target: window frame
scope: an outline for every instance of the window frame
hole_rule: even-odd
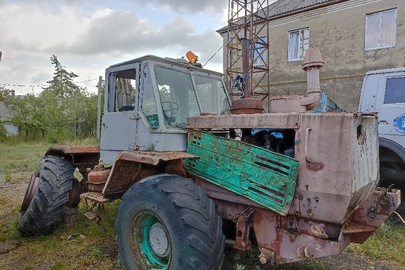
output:
[[[304,60],[306,50],[309,48],[310,36],[310,31],[309,27],[303,27],[305,28],[295,29],[288,32],[288,50],[287,54],[288,62],[291,62]],[[291,54],[292,48],[292,34],[294,33],[298,33],[298,38],[297,40],[298,44],[298,49],[299,51],[297,57],[293,57],[292,52]],[[303,31],[307,31],[308,35],[308,39],[305,39],[305,32]]]
[[[396,43],[397,25],[397,8],[391,8],[393,9],[389,9],[372,13],[366,14],[365,29],[365,38],[364,49],[367,51],[376,50],[395,47]],[[382,45],[383,23],[383,15],[386,14],[390,13],[393,12],[393,16],[394,16],[393,20],[392,37],[392,44],[388,45]],[[369,27],[371,27],[369,21],[372,16],[376,16],[377,15],[379,16],[379,20],[378,25],[379,27],[377,35],[377,45],[376,47],[372,47],[368,45],[368,39],[369,41],[368,35],[371,35],[368,32]]]

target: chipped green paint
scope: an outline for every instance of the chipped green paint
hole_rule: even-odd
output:
[[[186,159],[184,165],[186,170],[206,180],[245,197],[274,211],[282,215],[286,215],[293,199],[298,171],[298,161],[289,157],[275,153],[259,147],[254,146],[238,141],[216,137],[208,133],[196,130],[194,130],[189,133],[187,152],[199,156],[199,159]]]

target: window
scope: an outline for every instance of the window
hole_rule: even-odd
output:
[[[185,128],[188,115],[189,116],[195,116],[200,114],[195,91],[190,73],[182,70],[172,69],[165,66],[159,66],[157,64],[154,68],[163,113],[165,121],[167,127],[180,128]]]
[[[405,103],[405,78],[388,78],[386,82],[386,88],[384,100],[384,104],[386,104]]]
[[[384,48],[391,47],[395,46],[396,24],[396,9],[388,10],[371,14],[366,16],[365,44],[365,50],[372,50]]]
[[[295,30],[289,32],[288,54],[288,61],[292,61],[303,60],[306,51],[309,47],[309,28],[305,28],[301,29]]]
[[[217,78],[196,74],[195,75],[195,81],[197,88],[197,92],[201,105],[201,112],[206,113],[223,114],[224,112],[229,110],[229,102],[226,94],[226,90],[221,80]]]
[[[157,106],[152,82],[149,70],[148,65],[144,65],[143,68],[143,73],[142,82],[143,86],[142,105],[142,111],[147,119],[149,124],[152,129],[156,129],[159,128],[159,122]]]
[[[262,66],[266,65],[267,57],[266,38],[264,37],[262,37],[257,40],[256,41],[254,45],[253,60],[253,65],[256,66]]]
[[[110,74],[109,95],[109,101],[108,112],[114,112],[131,111],[135,109],[136,87],[136,69],[129,69],[116,72]]]

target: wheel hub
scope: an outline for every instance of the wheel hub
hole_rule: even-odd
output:
[[[160,257],[167,257],[169,253],[169,245],[167,235],[161,223],[159,222],[155,222],[151,227],[149,233],[149,238],[150,244],[154,252]]]

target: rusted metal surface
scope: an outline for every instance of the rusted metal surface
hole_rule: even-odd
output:
[[[243,250],[249,247],[245,240],[247,227],[252,226],[261,252],[260,261],[267,264],[290,262],[338,254],[351,242],[363,242],[399,204],[399,198],[396,192],[390,193],[385,198],[380,191],[373,192],[378,182],[378,161],[377,120],[375,114],[367,115],[355,113],[330,112],[332,113],[283,113],[252,115],[209,116],[189,118],[189,127],[198,128],[210,127],[225,128],[246,128],[259,127],[264,128],[275,127],[285,129],[295,129],[294,145],[295,159],[300,160],[297,184],[293,200],[287,215],[283,216],[255,203],[248,198],[244,198],[195,176],[195,183],[202,186],[209,197],[215,200],[219,216],[234,221],[238,234],[235,238],[238,248]],[[248,221],[242,217],[247,206],[254,210]],[[374,212],[378,213],[372,218]],[[371,193],[375,194],[367,197]]]
[[[356,113],[343,113],[332,112],[328,113],[276,113],[243,115],[189,117],[188,122],[188,127],[193,128],[279,128],[295,130],[295,159],[300,160],[299,172],[296,193],[293,203],[294,207],[290,209],[290,214],[313,219],[331,221],[339,225],[376,186],[378,182],[378,159],[377,120],[375,115],[364,115]],[[330,211],[330,205],[334,205],[334,211]]]
[[[243,211],[239,214],[233,218],[235,223],[236,223],[236,241],[234,247],[235,249],[243,251],[246,251],[251,249],[249,236],[249,229],[251,226],[251,218],[254,211],[253,208],[249,207]]]
[[[197,176],[193,175],[192,178],[193,178],[195,183],[200,186],[204,188],[204,190],[208,197],[209,197],[230,202],[235,203],[242,206],[242,207],[247,206],[253,206],[257,208],[265,208],[265,207],[247,198],[240,195],[234,193],[221,187],[211,183]],[[227,216],[226,218],[231,219],[231,216]]]
[[[231,112],[234,114],[258,114],[263,112],[263,108],[261,100],[252,98],[245,98],[241,99],[232,101]]]
[[[197,158],[199,157],[185,152],[152,152],[130,151],[123,151],[118,155],[117,160],[135,161],[136,162],[145,163],[153,165],[157,165],[160,161],[166,161],[178,159],[189,158]]]
[[[97,192],[85,192],[87,193],[83,193],[79,196],[83,199],[88,200],[92,202],[99,203],[101,204],[111,202],[111,200],[103,197],[102,194],[101,194]]]
[[[91,184],[102,184],[106,183],[107,180],[110,172],[110,170],[97,170],[99,171],[94,170],[96,171],[91,171],[88,175],[88,183]]]
[[[102,218],[104,215],[105,203],[109,203],[111,200],[104,198],[101,193],[95,192],[87,192],[80,195],[81,198],[84,199],[86,207],[87,213],[86,211],[85,215],[88,219],[93,220],[95,221],[97,226],[101,231],[105,231],[105,227],[101,224]]]
[[[207,116],[200,116],[188,117],[187,124],[187,128],[193,129],[196,128],[202,129],[213,128],[223,128],[227,129],[232,128],[268,128],[270,127],[275,129],[280,128],[292,129],[297,128],[301,120],[302,114],[298,113],[273,113],[271,114],[268,113],[264,114],[251,114],[231,115],[221,116],[219,115],[215,116],[211,115]]]
[[[72,162],[73,165],[78,168],[79,171],[83,177],[85,181],[82,182],[87,182],[87,175],[86,170],[94,168],[99,162],[100,156],[100,151],[99,147],[92,146],[74,145],[57,145],[51,147],[46,151],[45,155],[51,155],[55,156],[62,157]]]
[[[379,180],[378,167],[377,119],[373,116],[369,116],[347,113],[306,113],[301,116],[299,127],[296,131],[295,158],[300,161],[300,166],[295,197],[293,204],[294,208],[290,208],[290,213],[307,218],[341,224],[365,198],[369,194],[375,189]],[[333,207],[333,211],[329,210]]]
[[[342,230],[342,234],[350,234],[353,242],[362,243],[390,216],[401,203],[400,192],[399,190],[393,190],[392,192],[388,192],[383,188],[378,188],[364,200],[344,224]]]
[[[73,154],[95,153],[99,153],[100,150],[99,147],[92,146],[74,145],[57,145],[55,146],[51,146],[47,151],[45,155],[54,155],[54,153]]]
[[[69,199],[66,205],[66,206],[71,208],[76,207],[79,205],[80,201],[80,192],[81,194],[80,184],[78,180],[77,179],[73,179],[72,182],[72,188],[69,193]]]
[[[290,157],[273,152],[263,148],[247,144],[243,142],[221,138],[202,131],[194,130],[189,133],[187,152],[198,156],[201,158],[193,160],[187,159],[184,163],[184,168],[188,171],[218,185],[250,199],[269,208],[278,213],[284,215],[288,212],[293,198],[297,176],[298,166],[298,162]]]
[[[165,173],[174,172],[185,177],[186,173],[182,167],[182,159],[187,158],[194,159],[199,157],[183,152],[148,152],[126,151],[122,151],[118,156],[116,160],[102,192],[105,197],[119,197],[131,186],[138,181],[146,177],[160,173]],[[175,164],[169,164],[173,162]]]
[[[216,186],[201,179],[194,181],[199,185],[203,186],[206,191],[207,195],[215,200],[217,207],[217,213],[223,218],[235,221],[236,231],[240,233],[235,236],[235,248],[246,250],[250,247],[248,241],[243,241],[246,237],[247,225],[253,228],[261,255],[259,259],[261,263],[270,264],[298,261],[298,260],[316,258],[340,253],[345,247],[344,243],[338,243],[338,241],[332,239],[338,239],[340,230],[338,225],[327,223],[319,223],[305,219],[297,219],[293,216],[281,216],[272,211],[263,208],[253,202],[244,201],[244,198],[235,195],[231,198],[232,194],[227,191]],[[321,235],[316,231],[314,235],[314,228],[322,228],[330,234],[326,240],[325,235]],[[246,215],[246,209],[251,209],[249,211],[250,215]],[[220,196],[224,194],[229,196]],[[250,206],[246,207],[245,203]]]
[[[107,181],[110,171],[111,170],[107,170],[101,169],[103,170],[95,170],[88,173],[87,180],[88,178],[87,185],[88,191],[95,192],[99,192],[101,193],[104,188],[105,184]]]
[[[24,197],[21,208],[20,212],[22,212],[26,211],[28,207],[32,200],[32,199],[38,188],[39,182],[39,178],[35,175],[31,175],[29,184]]]

